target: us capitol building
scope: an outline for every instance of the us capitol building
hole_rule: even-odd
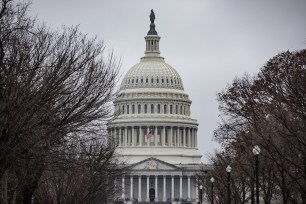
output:
[[[191,101],[187,93],[185,93],[182,79],[175,69],[165,62],[164,58],[160,56],[159,45],[160,37],[156,32],[154,23],[155,17],[152,9],[150,17],[151,22],[149,31],[145,39],[145,54],[140,61],[129,70],[123,79],[117,96],[114,103],[116,116],[108,126],[109,135],[119,144],[116,153],[119,159],[132,166],[121,179],[117,180],[116,185],[120,187],[120,192],[119,199],[128,203],[144,203],[148,202],[171,203],[179,203],[183,202],[198,203],[198,182],[196,176],[197,172],[202,168],[201,161],[201,155],[198,150],[197,145],[197,120],[191,118],[190,113]]]

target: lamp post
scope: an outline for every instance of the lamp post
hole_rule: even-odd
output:
[[[202,204],[202,199],[203,201],[202,196],[202,191],[203,187],[204,186],[200,185],[200,204]]]
[[[211,182],[211,204],[214,204],[214,179],[212,176],[210,180]]]
[[[231,198],[230,185],[230,181],[231,167],[228,165],[226,169],[227,175],[227,182],[228,180],[227,186],[228,196],[226,197],[228,197],[227,201],[228,199],[228,204],[231,204]]]
[[[253,153],[255,157],[255,169],[256,185],[256,204],[259,204],[259,161],[258,157],[260,153],[260,149],[258,145],[256,145],[255,147],[254,145],[253,152]]]

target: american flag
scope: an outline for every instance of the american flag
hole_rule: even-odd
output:
[[[146,135],[147,140],[148,140],[153,136],[150,130]]]

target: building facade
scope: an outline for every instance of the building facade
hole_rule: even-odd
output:
[[[201,155],[198,151],[197,144],[197,130],[198,124],[196,120],[191,118],[190,111],[191,101],[188,95],[184,90],[182,79],[175,69],[165,62],[164,58],[160,56],[159,46],[160,36],[156,33],[154,21],[155,17],[153,10],[151,11],[150,20],[151,20],[150,29],[145,39],[145,54],[138,63],[129,70],[123,79],[117,96],[114,103],[116,116],[112,122],[108,125],[108,131],[112,138],[118,143],[117,154],[120,160],[131,166],[128,172],[121,178],[115,184],[121,188],[120,199],[129,203],[146,202],[165,202],[169,203],[174,202],[179,203],[183,202],[198,203],[198,184],[196,176],[197,172],[202,168],[201,161]]]

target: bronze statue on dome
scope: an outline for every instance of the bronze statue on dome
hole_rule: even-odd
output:
[[[155,14],[153,10],[154,9],[151,9],[150,20],[153,25],[154,23],[155,18]]]

